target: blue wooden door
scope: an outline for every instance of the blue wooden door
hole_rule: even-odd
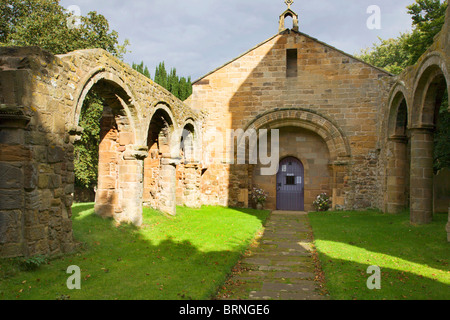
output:
[[[296,211],[304,211],[304,167],[300,160],[293,157],[284,158],[280,163],[279,170],[277,176],[277,210]]]

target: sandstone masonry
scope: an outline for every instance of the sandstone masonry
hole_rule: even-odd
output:
[[[98,215],[124,223],[142,224],[142,206],[150,206],[171,215],[176,214],[176,204],[194,207],[213,205],[253,207],[250,193],[253,187],[261,187],[270,193],[266,208],[277,209],[278,177],[260,175],[264,165],[251,163],[233,164],[226,160],[231,151],[222,138],[237,130],[244,131],[279,130],[280,158],[295,157],[304,165],[304,210],[312,210],[312,201],[323,191],[332,196],[334,209],[378,208],[394,214],[406,207],[411,207],[411,223],[429,223],[433,217],[433,134],[436,124],[435,111],[450,80],[449,12],[443,29],[432,46],[416,64],[395,77],[299,31],[297,15],[289,9],[281,16],[279,33],[230,62],[206,75],[194,83],[193,95],[183,103],[167,91],[103,50],[83,50],[56,56],[37,48],[0,48],[0,256],[7,257],[57,254],[73,251],[76,245],[72,232],[71,211],[74,189],[74,145],[83,133],[78,124],[84,99],[92,89],[106,100],[102,117],[99,171],[95,210]],[[248,154],[259,145],[237,139],[233,157],[242,149]],[[284,28],[284,19],[287,15],[294,18],[293,30]],[[447,230],[450,238],[450,221]]]

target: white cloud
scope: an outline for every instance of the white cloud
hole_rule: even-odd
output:
[[[131,42],[131,53],[126,55],[125,61],[129,63],[144,61],[152,73],[159,62],[165,61],[167,67],[176,67],[179,74],[186,76],[190,75],[194,80],[225,63],[272,36],[278,31],[278,17],[286,8],[283,0],[178,0],[174,1],[160,0],[130,0],[125,2],[117,0],[62,0],[61,4],[66,8],[72,5],[78,5],[84,15],[91,11],[96,11],[104,15],[110,23],[112,29],[117,30],[122,41],[128,38]],[[405,8],[414,0],[333,0],[301,1],[297,0],[291,8],[299,14],[300,22],[300,30],[343,51],[353,54],[377,42],[378,37],[387,38],[398,36],[400,32],[410,30],[411,20]],[[369,16],[365,11],[369,5],[378,5],[382,12],[382,30],[368,30],[365,22]]]

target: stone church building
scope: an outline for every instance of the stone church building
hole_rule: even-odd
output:
[[[412,224],[431,223],[435,211],[433,198],[433,134],[438,120],[437,111],[449,82],[450,54],[449,12],[443,29],[432,46],[416,64],[397,77],[300,32],[297,14],[289,8],[280,16],[277,34],[196,81],[190,98],[182,102],[164,89],[103,50],[83,50],[56,56],[37,48],[0,48],[0,257],[71,252],[75,246],[72,232],[71,211],[74,189],[74,145],[83,133],[79,125],[82,103],[91,89],[105,98],[99,156],[99,172],[95,209],[98,215],[124,223],[142,224],[142,207],[149,206],[175,216],[177,204],[195,207],[214,205],[245,208],[254,206],[251,196],[252,188],[263,188],[268,194],[266,208],[271,210],[314,211],[313,202],[320,193],[331,195],[333,208],[346,210],[375,208],[394,214],[410,207]],[[294,27],[286,29],[285,20],[292,17]],[[450,222],[447,231],[450,239]]]

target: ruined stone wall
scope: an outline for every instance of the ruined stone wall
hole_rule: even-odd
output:
[[[106,99],[110,122],[104,126],[104,138],[101,145],[99,169],[100,173],[96,204],[98,214],[105,217],[111,216],[119,222],[140,224],[142,220],[143,170],[143,160],[148,156],[147,137],[151,119],[156,110],[162,106],[171,113],[176,128],[183,126],[188,119],[201,122],[201,114],[190,109],[167,91],[103,50],[84,50],[57,57],[38,48],[0,48],[0,161],[1,173],[6,180],[0,186],[0,256],[13,256],[43,254],[54,254],[73,251],[75,244],[72,233],[71,210],[74,188],[74,143],[82,133],[78,125],[80,114],[84,99],[93,87]],[[171,205],[168,199],[164,205],[175,207],[175,199]],[[15,118],[6,114],[15,112]]]
[[[329,128],[324,126],[324,122],[329,122],[338,129],[338,133],[347,145],[348,153],[339,154],[331,149],[330,165],[344,165],[335,170],[342,181],[333,181],[340,186],[337,191],[343,194],[346,208],[378,207],[380,188],[377,168],[380,147],[378,137],[382,105],[387,98],[389,88],[387,79],[391,77],[388,73],[368,65],[306,35],[292,31],[285,31],[260,45],[194,83],[193,94],[187,102],[192,108],[209,110],[208,126],[223,133],[228,129],[245,129],[253,121],[267,112],[279,110],[300,110],[297,119],[301,117],[301,110],[308,113],[311,118],[314,113],[322,118],[315,123],[317,133],[324,137]],[[231,169],[217,159],[205,175],[202,183],[210,187],[210,195],[205,201],[233,204],[237,204],[243,188],[247,188],[252,183],[241,180],[247,168],[232,167],[229,178],[227,172]],[[288,56],[287,49],[297,49],[297,55],[293,62]],[[236,188],[233,181],[239,182],[240,187]],[[293,72],[287,64],[293,65]],[[266,127],[271,127],[270,122]]]
[[[450,6],[447,10],[445,23],[440,33],[436,36],[433,44],[419,59],[415,65],[409,67],[401,74],[391,80],[390,91],[385,104],[380,112],[380,122],[378,134],[380,149],[379,174],[383,197],[380,202],[386,212],[395,213],[405,206],[411,207],[411,223],[420,224],[431,222],[435,208],[433,208],[433,155],[434,133],[438,119],[436,109],[440,106],[444,92],[450,88],[450,63],[449,59],[450,49]],[[450,242],[450,222],[446,228]],[[410,193],[410,199],[405,199],[404,193]]]

